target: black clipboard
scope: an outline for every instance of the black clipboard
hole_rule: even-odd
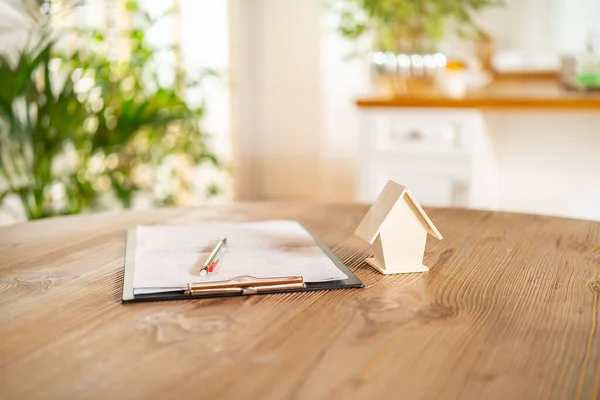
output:
[[[127,243],[125,253],[124,277],[122,301],[124,303],[133,302],[179,300],[189,300],[207,298],[242,296],[246,296],[249,294],[239,293],[202,294],[191,296],[186,294],[184,290],[159,293],[143,294],[134,295],[133,284],[133,280],[135,268],[135,256],[137,237],[137,229],[128,230],[127,237]],[[303,226],[306,230],[312,236],[319,247],[348,278],[344,280],[331,281],[311,283],[306,283],[304,288],[299,288],[280,290],[268,290],[251,294],[255,295],[298,292],[321,290],[327,290],[353,288],[364,288],[362,281],[342,263],[324,243],[309,230]]]

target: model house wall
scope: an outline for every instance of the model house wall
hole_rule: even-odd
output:
[[[395,269],[401,269],[404,267],[409,270],[416,265],[421,265],[423,258],[427,236],[427,229],[421,221],[416,212],[405,196],[398,201],[391,211],[380,229],[380,236],[382,241],[384,261],[386,266]],[[398,265],[394,260],[401,260],[406,265]]]

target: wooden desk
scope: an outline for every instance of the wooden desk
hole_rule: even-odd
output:
[[[427,210],[446,239],[429,241],[424,262],[432,268],[429,273],[383,277],[362,263],[370,251],[351,234],[367,209],[365,205],[326,206],[302,204],[249,204],[232,206],[116,213],[45,220],[0,229],[0,398],[216,398],[305,399],[336,398],[477,399],[600,398],[600,339],[599,318],[600,223],[547,217],[452,209]],[[269,218],[297,218],[314,230],[365,283],[367,289],[124,305],[120,303],[126,230],[138,224],[186,224],[214,220],[243,221]]]
[[[510,79],[495,82],[484,88],[470,92],[463,98],[459,99],[448,98],[440,95],[414,95],[410,97],[389,98],[384,97],[361,98],[356,100],[356,106],[361,107],[395,107],[458,108],[503,109],[521,109],[525,110],[538,109],[567,110],[600,110],[600,96],[599,92],[583,93],[565,89],[555,80],[542,79],[538,80],[522,80]]]

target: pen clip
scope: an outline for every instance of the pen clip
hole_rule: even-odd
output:
[[[208,289],[242,288],[249,287],[257,287],[278,285],[291,284],[304,284],[303,277],[301,276],[274,277],[260,278],[248,275],[243,275],[227,280],[207,282],[187,283],[187,291],[194,291]]]
[[[303,289],[307,285],[303,282],[296,282],[280,284],[276,284],[257,286],[239,287],[229,287],[193,289],[189,289],[185,291],[185,294],[191,296],[213,295],[222,294],[231,294],[252,295],[264,292],[285,291],[295,289]]]

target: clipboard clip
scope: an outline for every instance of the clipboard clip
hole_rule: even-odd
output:
[[[247,275],[243,275],[229,280],[194,283],[188,283],[184,294],[191,296],[198,295],[221,294],[234,294],[251,295],[266,292],[284,290],[298,289],[306,287],[302,276],[277,277],[261,278]]]

